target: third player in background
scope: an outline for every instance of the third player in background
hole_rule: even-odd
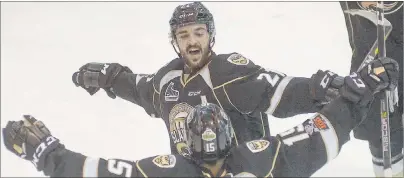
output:
[[[393,176],[396,177],[403,177],[403,155],[402,151],[403,147],[403,127],[402,123],[403,107],[403,32],[403,2],[391,1],[386,1],[384,4],[384,15],[387,20],[391,22],[393,29],[390,35],[386,40],[386,50],[387,56],[397,60],[400,67],[400,76],[398,88],[398,93],[395,97],[394,112],[390,113],[391,141],[391,149]],[[377,38],[377,28],[373,23],[359,16],[354,16],[344,13],[350,44],[352,51],[351,67],[350,71],[353,72],[357,70]],[[355,138],[368,141],[373,163],[374,172],[377,177],[383,177],[383,167],[382,146],[380,137],[374,135],[378,135],[381,130],[380,121],[376,119],[367,119],[367,121],[354,130],[354,134]],[[352,2],[341,1],[340,3],[342,10],[356,9],[371,10],[368,8],[377,4],[374,2],[350,1]],[[380,118],[380,99],[384,93],[375,94],[375,99],[367,116],[368,117],[376,117]]]

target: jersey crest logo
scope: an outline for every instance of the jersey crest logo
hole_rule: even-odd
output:
[[[403,2],[401,1],[385,1],[384,3],[383,1],[383,6],[384,14],[391,14],[397,12],[402,6],[403,8]],[[374,8],[372,7],[376,7],[377,3],[372,1],[358,1],[357,4],[361,9],[365,10],[369,10],[374,11]]]
[[[172,81],[168,86],[165,92],[165,101],[178,101],[179,97],[179,91],[174,89],[174,84]]]
[[[207,141],[211,141],[215,139],[216,139],[216,135],[215,132],[214,132],[209,128],[207,128],[202,134],[202,140]]]
[[[330,128],[327,124],[327,123],[324,118],[323,119],[321,115],[316,115],[312,118],[314,119],[309,119],[307,120],[303,123],[304,129],[309,135],[313,135],[313,133],[328,130]]]
[[[186,143],[186,135],[185,131],[186,119],[189,113],[192,111],[193,107],[188,104],[184,102],[185,103],[180,103],[175,105],[171,110],[169,114],[169,133],[173,142],[177,149],[177,152],[182,155],[186,157],[189,156],[190,150],[189,152],[189,148]]]
[[[236,65],[247,65],[249,63],[249,59],[246,58],[240,54],[233,54],[229,56],[227,60],[229,62]]]
[[[247,142],[247,146],[251,152],[255,153],[260,152],[264,150],[269,147],[270,142],[266,140],[252,140],[254,141]]]
[[[173,155],[162,155],[155,157],[152,161],[154,164],[161,168],[173,168],[175,166],[176,162],[176,157]]]
[[[313,122],[316,128],[318,128],[320,130],[325,130],[329,129],[328,125],[327,124],[323,118],[322,117],[318,115],[319,116],[316,116],[313,120]]]

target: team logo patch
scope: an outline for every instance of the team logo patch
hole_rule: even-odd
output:
[[[319,115],[317,115],[313,120],[313,122],[316,128],[318,128],[320,130],[325,130],[329,129],[328,125],[327,124],[323,118]]]
[[[233,54],[229,56],[227,60],[228,61],[231,63],[235,64],[236,65],[247,65],[249,63],[249,59],[246,58],[240,54]]]
[[[384,0],[383,5],[384,14],[391,14],[397,12],[402,6],[403,8],[403,2],[401,1],[385,1]],[[369,10],[374,11],[374,7],[378,6],[377,5],[377,3],[372,1],[358,1],[357,4],[361,9],[365,10]]]
[[[270,142],[266,140],[252,140],[254,141],[247,142],[247,146],[251,152],[255,153],[260,152],[264,150],[269,146]]]
[[[155,165],[161,168],[173,168],[175,166],[176,162],[176,157],[173,155],[163,155],[155,157],[152,161]]]
[[[165,101],[178,101],[179,97],[179,91],[174,89],[174,84],[172,81],[168,86],[165,92]]]
[[[206,141],[211,141],[215,139],[216,139],[216,135],[215,132],[214,132],[209,128],[207,128],[202,134],[202,139]]]
[[[311,135],[315,132],[324,131],[329,129],[330,128],[325,120],[326,119],[321,117],[323,116],[319,115],[315,115],[313,119],[309,119],[304,122],[303,125],[306,132],[307,133],[310,135]]]
[[[177,152],[182,155],[188,157],[190,152],[188,147],[186,143],[186,136],[185,129],[186,119],[189,113],[192,111],[193,107],[188,104],[184,102],[185,103],[180,103],[175,105],[171,110],[169,114],[169,133],[173,142],[177,149]]]

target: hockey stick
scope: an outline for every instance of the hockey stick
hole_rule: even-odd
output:
[[[385,97],[381,99],[381,128],[382,136],[383,156],[384,176],[387,177],[392,177],[391,154],[390,134],[389,113],[389,108],[388,99],[390,95],[389,91],[385,91]],[[379,57],[386,57],[386,46],[384,37],[385,31],[383,24],[384,18],[384,6],[382,1],[378,1],[377,4],[376,10],[378,19],[377,28],[377,36]]]
[[[375,18],[375,13],[374,13],[370,11],[355,9],[349,9],[351,10],[346,10],[343,12],[353,15],[357,15],[362,17],[370,21],[376,26],[378,25],[378,20],[376,16]],[[378,52],[378,41],[376,40],[362,62],[357,71],[359,71],[366,65],[375,58]],[[383,25],[385,28],[385,39],[389,36],[392,30],[392,26],[390,22],[386,19],[383,20]]]
[[[366,64],[373,60],[380,51],[379,56],[384,57],[386,56],[385,44],[385,40],[389,35],[392,30],[392,26],[390,22],[383,17],[383,9],[378,2],[377,14],[377,18],[373,12],[362,10],[348,10],[344,12],[354,15],[358,15],[365,18],[369,20],[377,26],[377,41],[375,41],[372,47],[359,67],[357,71],[361,70]],[[386,90],[386,97],[381,100],[381,124],[382,140],[383,154],[384,172],[384,176],[392,177],[391,162],[390,134],[389,116],[387,100],[389,94]]]
[[[354,16],[357,15],[362,17],[370,21],[376,26],[377,26],[377,17],[375,17],[375,13],[370,12],[370,11],[355,9],[351,9],[349,10],[345,10],[344,13],[346,13],[350,14]],[[378,52],[378,48],[377,39],[373,44],[369,51],[360,65],[357,70],[357,72],[358,72],[371,61],[375,58]],[[392,26],[390,22],[386,19],[384,19],[383,24],[385,28],[385,39],[389,36],[392,30]],[[337,78],[333,80],[331,85],[335,88],[340,88],[343,84],[344,78],[342,77],[337,77]]]

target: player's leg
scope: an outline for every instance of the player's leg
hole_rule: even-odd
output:
[[[402,120],[403,106],[402,108],[403,100],[403,86],[401,81],[398,88],[399,94],[399,106],[395,106],[395,112],[390,113],[390,127],[391,131],[390,138],[391,145],[392,167],[394,177],[403,177],[403,155],[402,151],[403,147],[403,126]],[[382,145],[380,136],[381,134],[381,124],[380,119],[367,119],[364,123],[359,126],[354,130],[354,134],[355,138],[369,141],[369,147],[373,158],[372,159],[373,162],[375,175],[378,177],[383,177],[383,166]],[[368,118],[373,117],[380,118],[380,98],[385,94],[383,93],[376,95],[369,112],[367,115]],[[402,76],[402,68],[401,71],[401,78]]]

